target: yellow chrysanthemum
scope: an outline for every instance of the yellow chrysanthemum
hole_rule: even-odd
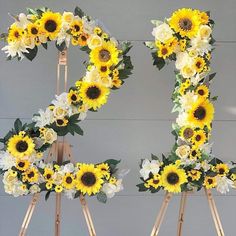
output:
[[[16,23],[13,23],[10,27],[8,33],[8,37],[7,39],[8,43],[13,42],[20,41],[25,34],[25,33],[24,29],[21,28],[16,25]]]
[[[217,164],[215,168],[215,169],[220,176],[224,176],[228,174],[229,172],[229,168],[227,164],[220,163],[222,164]]]
[[[39,173],[38,170],[34,167],[31,168],[27,170],[27,171],[23,173],[23,176],[26,178],[24,179],[30,183],[33,183],[38,181],[39,177]]]
[[[75,183],[75,179],[74,175],[70,173],[65,173],[67,174],[63,177],[62,186],[66,189],[72,189],[74,187]]]
[[[71,89],[67,95],[68,101],[70,104],[75,104],[79,102],[80,101],[80,97],[79,96],[78,91],[77,91]]]
[[[102,186],[103,182],[103,176],[101,171],[92,164],[82,164],[81,163],[80,168],[76,175],[76,179],[77,183],[76,186],[77,190],[78,190],[85,195],[86,194],[90,195],[95,194],[99,192]]]
[[[202,72],[206,64],[205,60],[203,60],[205,59],[201,57],[197,57],[196,59],[195,57],[194,63],[194,67],[197,72],[200,73]]]
[[[173,48],[170,47],[166,45],[160,44],[158,48],[157,55],[159,57],[165,59],[170,56],[173,52]]]
[[[201,172],[197,170],[191,169],[193,170],[188,171],[188,178],[189,176],[192,180],[193,181],[198,181],[201,177]]]
[[[206,176],[204,180],[203,187],[204,185],[206,189],[210,189],[216,187],[217,184],[216,177],[214,177]]]
[[[101,172],[103,176],[107,179],[111,178],[110,177],[109,166],[107,163],[102,163],[96,166],[96,168],[98,168]]]
[[[83,82],[81,86],[79,94],[83,103],[88,105],[90,109],[91,108],[93,108],[95,111],[107,102],[107,98],[110,92],[108,88],[96,82]]]
[[[40,22],[40,30],[42,30],[48,36],[50,40],[54,40],[58,35],[58,34],[61,29],[62,22],[62,18],[60,13],[55,13],[51,11],[47,11],[42,14],[42,17],[39,22]]]
[[[181,9],[180,9],[174,12],[169,21],[169,23],[171,27],[172,28],[183,37],[193,38],[197,33],[199,28],[200,22],[199,14],[193,10],[192,9],[188,9],[185,8]]]
[[[157,188],[162,186],[161,180],[161,176],[158,174],[155,175],[145,183],[145,186],[148,188],[152,187],[156,189],[157,189]]]
[[[179,133],[180,137],[186,140],[188,140],[192,138],[194,134],[194,129],[193,131],[192,127],[188,126],[185,126],[181,128]]]
[[[214,107],[212,103],[207,99],[206,100],[202,99],[199,99],[198,101],[194,103],[192,107],[189,111],[188,114],[188,119],[187,117],[188,123],[192,126],[201,128],[205,128],[203,127],[206,126],[210,127],[210,125],[214,117]]]
[[[166,191],[170,192],[177,193],[181,192],[181,185],[187,182],[187,176],[184,169],[179,169],[177,166],[173,165],[169,165],[165,167],[164,166],[163,172],[162,170],[161,177],[162,185]]]
[[[22,159],[18,159],[16,162],[16,166],[15,166],[18,170],[22,171],[26,171],[29,167],[30,166],[30,162],[27,160]]]
[[[110,41],[107,42],[103,41],[101,46],[99,46],[93,49],[90,54],[90,58],[91,62],[95,64],[96,66],[103,65],[109,66],[116,65],[119,61],[118,57],[119,53],[119,52],[116,46]]]
[[[13,156],[18,158],[22,158],[26,156],[30,156],[34,151],[35,144],[34,143],[32,139],[28,136],[23,137],[20,135],[14,135],[14,136],[10,138],[7,145],[7,149]]]
[[[83,25],[82,20],[75,19],[71,24],[70,27],[70,31],[73,36],[79,36],[83,31]]]
[[[194,145],[198,147],[201,146],[206,142],[207,138],[206,134],[204,130],[197,130],[199,131],[195,131],[194,135],[191,140]]]
[[[196,94],[204,98],[207,98],[209,95],[209,90],[207,86],[203,84],[203,85],[198,86],[196,92]]]

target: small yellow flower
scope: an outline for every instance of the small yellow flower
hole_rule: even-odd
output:
[[[109,180],[109,183],[114,184],[118,183],[117,182],[117,179],[115,177],[111,177]]]
[[[47,190],[51,190],[53,185],[52,184],[51,182],[47,182],[46,185]]]
[[[63,189],[63,187],[59,185],[56,185],[55,190],[56,193],[61,193]]]
[[[94,29],[94,33],[99,35],[100,34],[102,33],[102,29],[99,27],[95,27]]]
[[[59,171],[60,170],[60,166],[56,164],[55,163],[54,167],[56,171]]]

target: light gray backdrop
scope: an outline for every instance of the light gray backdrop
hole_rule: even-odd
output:
[[[7,15],[8,11],[13,14],[24,12],[26,7],[33,7],[47,6],[55,10],[61,11],[65,10],[72,11],[76,5],[80,6],[87,14],[100,19],[118,40],[131,40],[134,46],[131,52],[132,60],[135,68],[134,73],[127,81],[121,90],[112,93],[108,102],[98,113],[90,113],[87,120],[81,124],[84,131],[84,137],[68,137],[69,141],[74,145],[73,152],[76,160],[87,162],[97,162],[110,158],[122,158],[122,166],[132,170],[125,180],[125,190],[105,205],[100,203],[95,199],[88,199],[91,209],[98,236],[149,236],[152,227],[163,197],[163,193],[154,195],[146,193],[138,193],[135,185],[139,182],[138,165],[140,158],[150,157],[151,152],[157,154],[169,151],[174,141],[170,133],[171,129],[171,123],[177,114],[170,114],[172,106],[170,98],[174,84],[173,65],[168,66],[160,72],[152,66],[150,51],[142,45],[144,40],[153,40],[151,33],[152,27],[150,19],[162,19],[169,16],[175,9],[183,7],[191,7],[211,11],[216,24],[214,32],[217,44],[213,57],[213,71],[217,71],[217,77],[212,87],[212,95],[219,95],[219,100],[216,104],[216,118],[213,131],[214,153],[224,160],[235,160],[236,124],[235,114],[229,111],[236,108],[235,104],[236,100],[235,90],[236,86],[235,70],[236,36],[235,16],[236,12],[236,0],[202,0],[194,1],[150,0],[146,1],[136,0],[100,0],[66,1],[0,0],[0,32],[5,31],[12,21]],[[32,63],[27,60],[6,62],[4,53],[0,53],[0,136],[4,135],[13,124],[15,118],[19,117],[27,122],[40,107],[45,108],[53,97],[55,87],[57,51],[51,44],[47,52],[41,47],[37,57]],[[202,193],[197,193],[189,199],[184,227],[184,236],[195,236],[199,235],[210,236],[216,235],[206,199]],[[5,194],[1,183],[0,188],[0,236],[16,236],[31,197],[14,198]],[[54,196],[46,203],[43,195],[29,227],[28,236],[46,236],[53,235],[54,221]],[[73,236],[77,235],[84,236],[88,235],[85,223],[78,200],[72,201],[63,198],[63,204],[62,235]],[[214,194],[227,236],[235,236],[235,227],[236,193],[233,191],[225,196]],[[85,72],[81,62],[88,56],[74,48],[69,49],[69,81],[71,85]],[[179,196],[175,196],[170,205],[160,235],[167,236],[175,235],[178,211]]]

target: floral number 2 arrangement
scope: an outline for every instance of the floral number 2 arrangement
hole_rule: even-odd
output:
[[[30,60],[34,59],[40,46],[47,48],[49,42],[54,41],[58,50],[63,51],[71,44],[88,53],[90,60],[86,64],[86,74],[80,79],[68,91],[57,96],[45,110],[41,110],[33,116],[32,123],[24,125],[18,118],[15,122],[14,127],[0,141],[5,145],[0,154],[0,172],[3,176],[3,181],[6,192],[15,196],[31,194],[43,191],[47,191],[46,197],[52,192],[62,192],[70,198],[75,198],[82,194],[97,195],[98,200],[104,202],[122,189],[122,178],[125,173],[116,169],[119,161],[111,159],[99,164],[71,163],[64,163],[60,166],[56,163],[45,163],[42,159],[44,152],[56,141],[58,136],[64,136],[68,133],[83,135],[83,131],[77,123],[85,119],[88,111],[96,111],[106,103],[111,90],[119,89],[131,73],[133,67],[127,54],[132,46],[127,42],[120,43],[106,32],[96,21],[85,15],[81,9],[76,7],[74,13],[70,12],[58,13],[47,8],[29,9],[27,15],[22,13],[15,17],[15,21],[9,28],[8,33],[0,35],[8,43],[3,49],[7,54],[8,61],[16,57],[19,61],[25,57]]]
[[[175,11],[171,17],[163,22],[159,21],[151,21],[155,26],[152,33],[155,38],[155,42],[145,42],[146,46],[152,50],[152,54],[154,61],[154,65],[161,69],[170,61],[175,61],[176,73],[176,78],[174,91],[172,97],[174,104],[172,112],[178,112],[178,116],[175,123],[172,125],[173,129],[172,133],[177,140],[168,156],[162,155],[162,160],[153,154],[151,160],[145,159],[141,161],[140,170],[142,183],[138,184],[139,191],[145,191],[149,190],[153,193],[157,192],[161,189],[175,193],[186,191],[200,190],[203,186],[207,189],[215,188],[222,193],[226,193],[230,187],[236,187],[236,169],[233,162],[229,163],[225,163],[212,155],[212,146],[209,142],[212,128],[212,123],[214,116],[214,107],[212,103],[218,97],[212,97],[210,92],[209,87],[216,73],[210,75],[210,62],[214,41],[212,34],[214,22],[210,17],[210,13],[197,10],[183,8]]]

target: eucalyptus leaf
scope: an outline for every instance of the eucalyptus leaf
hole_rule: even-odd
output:
[[[97,199],[99,202],[106,203],[107,201],[107,195],[103,192],[102,191],[97,194]]]

